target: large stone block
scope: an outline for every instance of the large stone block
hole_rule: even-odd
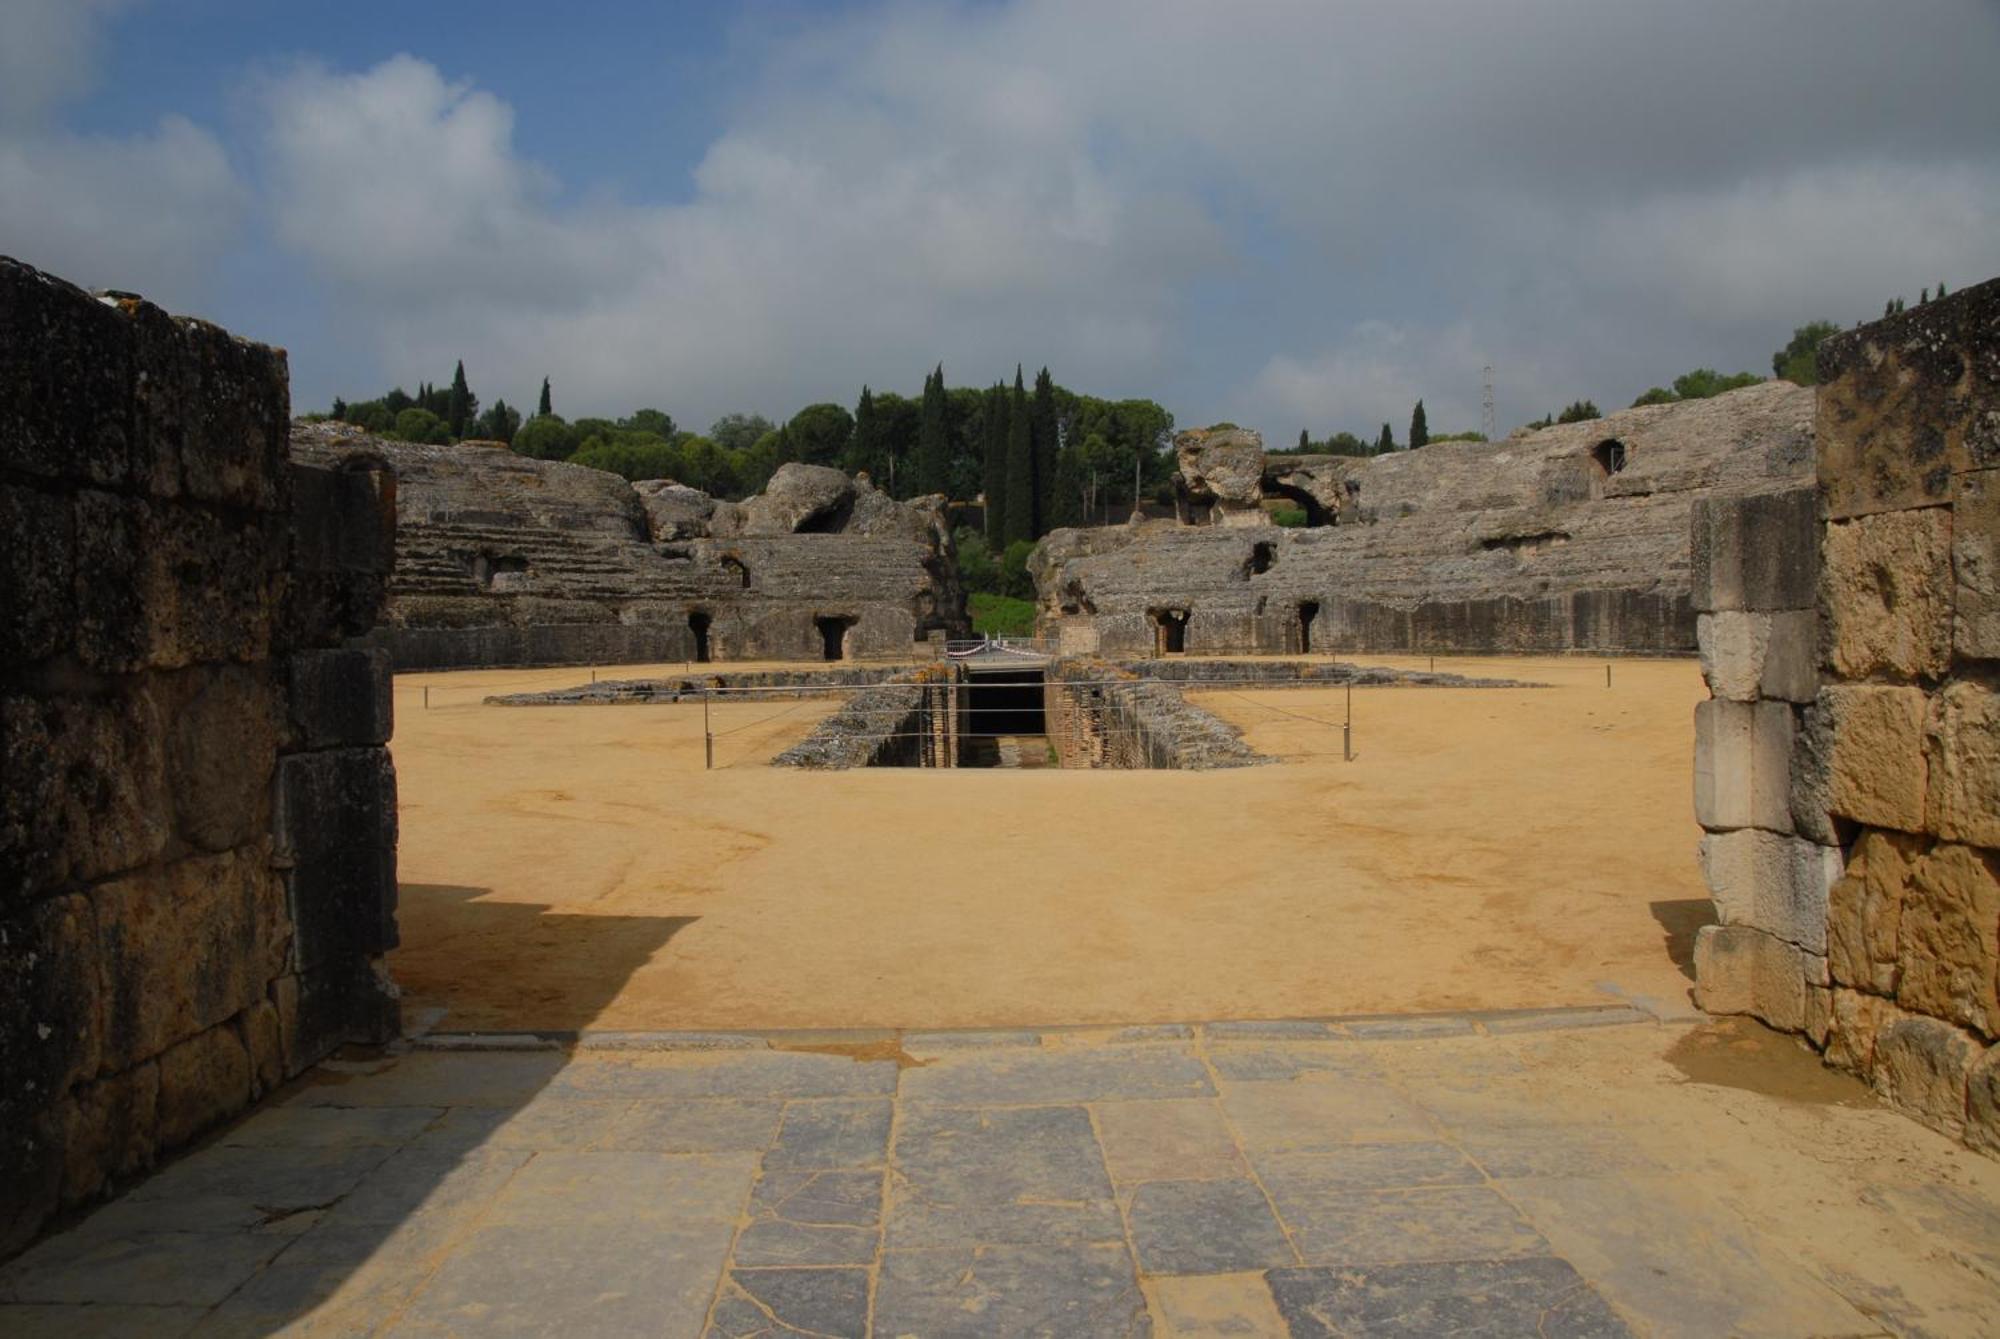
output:
[[[1821,845],[1839,845],[1843,841],[1830,811],[1830,765],[1832,749],[1831,721],[1827,712],[1816,699],[1798,713],[1789,772],[1789,802],[1795,833]]]
[[[1952,548],[1954,625],[1953,650],[1963,660],[2000,660],[2000,468],[1965,472],[1957,477],[1952,526]]]
[[[109,1180],[131,1176],[151,1166],[157,1147],[159,1068],[150,1061],[134,1069],[79,1087],[63,1109],[65,1170],[62,1199],[73,1204],[95,1195]]]
[[[1836,986],[1831,991],[1832,1017],[1824,1052],[1827,1063],[1868,1080],[1872,1074],[1876,1039],[1886,1022],[1901,1015],[1892,1002],[1875,995]]]
[[[0,617],[0,670],[50,656],[69,649],[74,619],[74,534],[69,497],[64,494],[0,483]]]
[[[1841,874],[1840,850],[1754,828],[1705,835],[1700,844],[1702,866],[1722,924],[1754,927],[1820,955],[1827,953],[1828,891]]]
[[[12,1127],[24,1106],[29,1110],[52,1101],[78,1080],[96,1073],[102,1053],[102,1014],[99,983],[99,939],[89,902],[79,894],[47,899],[24,913],[0,922],[0,1072],[5,1074],[4,1090],[0,1090],[0,1123]]]
[[[293,498],[290,580],[283,621],[284,644],[291,649],[323,645],[362,635],[373,627],[386,597],[396,542],[396,477],[386,464],[355,458],[348,467],[334,469],[292,464]]]
[[[0,697],[0,752],[7,764],[0,772],[0,908],[32,899],[71,880],[84,881],[138,866],[161,852],[170,834],[170,809],[165,790],[164,729],[151,689],[134,683],[100,697]]]
[[[1926,699],[1920,688],[1867,685],[1833,685],[1822,689],[1816,702],[1826,727],[1827,808],[1832,814],[1859,823],[1911,832],[1925,831],[1926,764],[1923,745]]]
[[[6,405],[7,429],[0,433],[0,467],[53,479],[115,487],[132,485],[135,474],[131,424],[133,361],[131,327],[122,310],[60,280],[0,256],[0,405]]]
[[[161,1147],[178,1146],[213,1124],[245,1107],[251,1099],[251,1063],[241,1040],[233,1027],[217,1026],[184,1041],[159,1056],[158,1135]]]
[[[1700,665],[1710,694],[1716,698],[1747,702],[1758,700],[1770,634],[1770,614],[1727,611],[1697,615],[1697,641]]]
[[[1895,994],[1901,953],[1900,925],[1916,869],[1929,845],[1928,838],[1869,828],[1856,841],[1842,877],[1833,885],[1829,895],[1828,930],[1829,968],[1836,983],[1884,995]]]
[[[154,461],[163,462],[168,444],[177,444],[182,488],[188,497],[261,510],[280,510],[286,497],[289,429],[289,376],[285,353],[235,337],[208,322],[158,314],[165,320],[139,322],[138,361],[147,374],[135,391],[135,418],[141,446],[152,446]],[[154,385],[155,363],[171,379],[159,388]]]
[[[1899,1014],[1885,1021],[1876,1036],[1871,1077],[1872,1086],[1890,1103],[1940,1132],[1958,1139],[1964,1132],[1971,1069],[1984,1050],[1967,1033],[1948,1023],[1926,1016]]]
[[[280,861],[298,866],[350,850],[393,850],[398,836],[394,768],[386,749],[357,748],[288,755],[280,759],[277,770],[274,836]]]
[[[169,763],[173,799],[181,833],[190,844],[206,852],[228,850],[269,829],[271,778],[277,755],[277,711],[268,676],[243,667],[227,666],[196,673],[199,685],[177,715]]]
[[[1812,610],[1777,611],[1769,615],[1770,623],[1758,693],[1764,698],[1804,704],[1814,701],[1818,685],[1818,618]]]
[[[287,1075],[296,1075],[347,1042],[386,1042],[397,1035],[401,1026],[398,990],[378,963],[362,962],[314,973],[284,977],[273,985],[272,1000],[277,1009]]]
[[[92,893],[104,951],[106,998],[106,1059],[112,1069],[128,1066],[221,1023],[264,997],[267,984],[281,973],[291,938],[279,878],[271,868],[267,848],[260,845],[218,855],[194,858],[99,885]]]
[[[286,875],[288,901],[295,930],[295,959],[300,971],[313,972],[385,952],[399,943],[396,919],[397,894],[395,850],[385,847],[351,847],[318,854],[300,860]]]
[[[2000,998],[1996,998],[1996,973],[2000,971],[2000,855],[1957,844],[1936,845],[1918,864],[1907,891],[1900,919],[1897,1001],[1904,1009],[1943,1018],[1992,1039],[2000,1033]]]
[[[1737,702],[1715,699],[1696,707],[1695,804],[1697,821],[1710,830],[1759,827],[1778,832],[1791,832],[1790,780],[1793,722],[1791,708],[1783,702]]]
[[[1826,341],[1820,346],[1816,430],[1819,479],[1830,517],[1840,518],[1949,502],[1954,472],[2000,465],[2000,438],[1989,422],[2000,399],[2000,378],[1992,351],[2000,340],[2000,285],[1990,282]]]
[[[1974,1064],[1968,1076],[1967,1122],[1964,1137],[1969,1146],[1992,1155],[2000,1155],[2000,1046],[1989,1047]]]
[[[1874,677],[1929,678],[1943,675],[1950,663],[1952,632],[1952,515],[1950,507],[1929,508],[1876,514],[1828,523],[1823,541],[1819,615],[1827,633],[1829,665],[1837,676],[1854,680]]]
[[[1971,681],[1949,683],[1932,701],[1932,712],[1927,724],[1928,816],[1931,827],[1946,839],[2000,848],[2000,694]]]
[[[1782,492],[1696,499],[1692,509],[1692,596],[1695,609],[1703,612],[1794,610],[1813,608],[1818,577],[1818,522],[1816,497],[1810,488]]]
[[[393,700],[389,652],[380,648],[301,651],[288,658],[290,719],[295,748],[303,750],[387,744],[393,734]]]
[[[1781,1030],[1804,1031],[1809,1023],[1809,987],[1829,985],[1825,959],[1788,942],[1747,926],[1709,925],[1698,931],[1694,948],[1696,976],[1695,1000],[1702,1009],[1714,1014],[1750,1014]]]

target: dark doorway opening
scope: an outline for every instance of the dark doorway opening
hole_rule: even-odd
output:
[[[1281,497],[1295,504],[1305,512],[1307,527],[1319,527],[1337,524],[1338,513],[1330,509],[1306,489],[1288,483],[1266,480],[1263,486],[1263,494],[1268,497]]]
[[[859,621],[853,616],[820,616],[813,620],[822,642],[822,659],[830,663],[846,659],[847,632]]]
[[[1157,609],[1152,612],[1156,635],[1156,654],[1180,654],[1186,651],[1186,631],[1191,611],[1183,609]]]
[[[1593,448],[1592,457],[1607,476],[1621,472],[1627,465],[1627,447],[1618,439],[1606,439]]]
[[[1044,674],[1041,669],[968,673],[961,691],[966,694],[966,734],[975,737],[1020,736],[1042,736],[1046,734]]]
[[[1321,607],[1317,601],[1302,601],[1297,605],[1299,650],[1301,654],[1309,654],[1312,649],[1312,627]]]
[[[1247,575],[1256,575],[1268,572],[1276,562],[1276,545],[1269,541],[1259,541],[1253,545],[1247,564]]]
[[[733,573],[741,587],[748,588],[751,583],[751,575],[747,566],[742,560],[734,555],[726,555],[721,556],[720,564],[723,569]]]
[[[710,639],[711,615],[704,611],[692,611],[688,617],[688,627],[694,639],[694,660],[698,663],[709,663],[711,659],[711,646]]]

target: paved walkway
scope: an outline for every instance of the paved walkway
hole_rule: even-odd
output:
[[[303,1084],[0,1271],[0,1332],[10,1336],[323,1334],[776,1336],[1503,1335],[1991,1333],[2000,1328],[2000,1168],[1864,1101],[1799,1100],[1691,1082],[1664,1057],[1700,1039],[1633,1010],[1480,1017],[844,1039],[599,1037],[577,1051],[427,1051],[325,1066]]]

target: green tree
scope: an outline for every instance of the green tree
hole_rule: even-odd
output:
[[[1001,593],[1020,599],[1032,598],[1035,592],[1032,578],[1027,571],[1027,562],[1035,546],[1033,540],[1015,539],[1008,544],[1001,558]]]
[[[513,436],[511,446],[517,454],[541,459],[564,460],[573,455],[581,443],[581,439],[561,417],[551,414],[537,416],[521,426]]]
[[[1390,424],[1384,422],[1382,426],[1375,447],[1375,454],[1384,454],[1392,452],[1397,449],[1393,438]]]
[[[1363,457],[1373,454],[1372,447],[1354,434],[1344,431],[1338,431],[1329,436],[1324,445],[1325,453],[1353,457]]]
[[[549,379],[545,376],[541,386],[536,417],[544,417],[552,415],[551,387]]]
[[[845,457],[854,427],[853,417],[845,407],[832,403],[817,403],[801,409],[786,426],[794,459],[807,464],[839,466]]]
[[[742,452],[752,449],[765,434],[773,430],[774,425],[760,414],[729,413],[724,415],[712,424],[708,435],[723,451]]]
[[[1680,399],[1703,399],[1761,382],[1763,378],[1755,373],[1747,372],[1725,375],[1708,368],[1698,368],[1675,379],[1672,389]]]
[[[1839,327],[1828,321],[1813,321],[1796,328],[1788,344],[1773,354],[1772,363],[1775,377],[1804,386],[1817,385],[1816,353],[1820,343],[1838,332]]]
[[[645,441],[608,441],[595,437],[580,447],[570,459],[571,463],[616,473],[629,480],[660,479],[679,479],[683,472],[681,455],[676,446],[653,437]]]
[[[480,415],[473,427],[473,433],[481,440],[511,443],[522,424],[520,413],[497,397],[493,404],[484,414]]]
[[[1032,429],[1030,406],[1019,365],[1009,402],[1008,417],[1009,430],[1004,534],[1009,542],[1022,541],[1032,542],[1036,537],[1037,500],[1035,494]]]
[[[945,493],[949,491],[951,450],[946,393],[941,363],[925,380],[919,420],[916,491],[922,495]]]
[[[1592,420],[1602,417],[1598,407],[1589,399],[1574,401],[1563,409],[1557,418],[1557,422],[1565,424]]]
[[[1311,447],[1308,431],[1302,427],[1299,433],[1296,449],[1297,453],[1302,455],[1310,453]]]
[[[477,418],[477,398],[470,392],[462,360],[458,360],[448,395],[448,404],[445,418],[453,438],[464,437],[469,426]]]
[[[1008,468],[1009,426],[1009,397],[1004,383],[996,382],[985,394],[982,420],[983,462],[984,527],[986,539],[994,545],[1002,542],[1006,533],[1006,513]]]
[[[1410,449],[1416,449],[1427,445],[1429,440],[1426,416],[1423,402],[1420,398],[1414,406],[1409,432],[1408,445]]]
[[[995,594],[1000,593],[1000,578],[999,567],[984,536],[968,527],[962,527],[953,534],[961,581],[966,591]]]
[[[1676,403],[1681,397],[1671,390],[1657,386],[1648,389],[1634,400],[1632,407],[1640,407],[1652,405]]]
[[[426,409],[413,406],[398,413],[394,421],[393,435],[400,440],[413,443],[442,444],[450,440],[448,426],[437,415]]]
[[[854,414],[854,427],[844,468],[851,474],[867,473],[879,486],[887,487],[887,477],[881,439],[881,424],[876,412],[875,399],[869,386],[864,384]]]
[[[1058,455],[1061,446],[1056,401],[1052,379],[1047,368],[1043,367],[1038,374],[1035,384],[1031,422],[1034,477],[1034,495],[1036,503],[1034,534],[1037,538],[1052,528],[1050,519],[1055,505],[1056,493],[1055,477]]]
[[[619,429],[648,434],[671,442],[681,432],[670,414],[655,408],[643,408],[635,411],[626,418],[618,421],[616,425]]]
[[[1085,517],[1085,483],[1078,445],[1072,444],[1059,449],[1053,474],[1051,509],[1047,518],[1050,530],[1081,525]]]

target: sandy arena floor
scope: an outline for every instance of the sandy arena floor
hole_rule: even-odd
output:
[[[715,709],[718,771],[704,772],[699,705],[505,709],[480,705],[484,693],[582,682],[588,670],[405,675],[396,681],[403,945],[391,961],[411,1014],[444,1029],[946,1027],[1273,1017],[1604,1003],[1605,987],[1672,1008],[1686,1005],[1688,941],[1707,916],[1690,795],[1691,713],[1704,690],[1693,662],[1617,662],[1607,691],[1601,660],[1438,660],[1438,669],[1549,681],[1539,690],[1356,689],[1356,762],[1340,759],[1340,690],[1226,691],[1199,697],[1283,764],[1219,773],[877,770],[809,775],[764,765],[830,708],[830,702],[744,702]]]

